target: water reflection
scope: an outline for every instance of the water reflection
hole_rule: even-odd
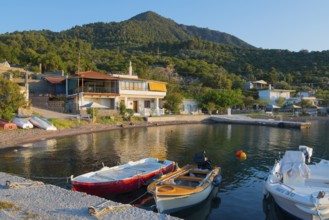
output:
[[[218,187],[215,187],[210,194],[206,200],[199,204],[190,208],[182,210],[182,211],[171,214],[174,216],[185,219],[190,220],[199,220],[208,219],[208,216],[211,215],[211,210],[213,209],[217,209],[220,205],[221,201],[220,197],[217,196],[218,191]]]
[[[266,217],[265,219],[268,220],[293,220],[297,219],[288,213],[283,210],[277,205],[272,196],[270,196],[267,198],[264,197],[263,202],[263,212],[265,213]]]
[[[161,159],[168,159],[176,161],[181,166],[192,162],[193,155],[200,150],[205,150],[214,165],[221,166],[223,178],[219,194],[220,198],[220,205],[215,208],[213,202],[206,208],[194,211],[209,210],[206,219],[251,219],[262,219],[266,217],[262,210],[263,204],[263,196],[262,191],[264,180],[280,153],[290,149],[295,149],[300,145],[306,145],[314,147],[314,159],[320,158],[329,159],[329,140],[326,135],[329,128],[329,121],[312,122],[311,129],[286,129],[258,126],[215,124],[204,124],[169,126],[130,129],[80,135],[52,140],[46,140],[14,148],[0,149],[0,171],[16,174],[21,176],[59,178],[64,179],[42,179],[47,183],[55,184],[70,189],[70,185],[65,178],[71,175],[77,175],[101,168],[103,163],[108,166],[112,166],[147,157],[157,157]],[[243,161],[236,159],[235,155],[238,150],[243,150],[247,155],[247,160]],[[128,197],[127,202],[132,201],[134,196],[124,195],[120,199]]]

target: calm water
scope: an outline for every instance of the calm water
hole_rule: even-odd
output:
[[[178,162],[180,166],[191,163],[194,154],[202,149],[206,151],[213,164],[221,166],[223,179],[219,192],[214,191],[211,197],[197,208],[191,209],[177,214],[177,216],[189,219],[282,219],[281,212],[271,203],[263,203],[263,196],[262,192],[263,182],[274,162],[285,150],[291,149],[296,150],[300,144],[314,147],[313,161],[317,161],[321,158],[329,159],[329,120],[325,121],[312,122],[312,128],[303,130],[276,128],[257,126],[215,124],[203,124],[140,128],[81,135],[66,138],[54,139],[8,149],[0,149],[0,171],[14,174],[58,185],[65,188],[70,188],[70,184],[65,179],[71,175],[78,175],[101,168],[103,163],[108,166],[118,165],[132,160],[136,160],[147,157],[167,158]],[[139,192],[123,195],[118,198],[113,198],[124,202],[129,202],[145,192],[142,188]],[[241,161],[235,157],[235,153],[242,148],[247,154],[247,160]],[[265,214],[263,207],[269,207]]]

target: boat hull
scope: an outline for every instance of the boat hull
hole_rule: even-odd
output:
[[[205,189],[200,192],[188,195],[167,196],[156,196],[155,200],[157,208],[160,213],[168,214],[176,212],[196,205],[207,199],[214,187],[211,183]]]
[[[17,129],[17,125],[8,121],[1,119],[0,120],[0,129],[7,130],[15,130]]]
[[[89,194],[98,196],[103,197],[118,194],[129,192],[140,188],[147,185],[151,179],[158,175],[166,174],[173,171],[175,168],[175,163],[171,162],[162,167],[158,169],[155,169],[149,172],[140,173],[136,173],[136,175],[122,179],[113,180],[96,182],[79,181],[79,177],[71,178],[72,188],[73,191],[77,191],[84,192]],[[119,168],[125,169],[126,167],[117,166],[117,167],[110,168],[106,167],[107,170],[115,169]],[[99,171],[102,172],[102,169]]]
[[[33,125],[33,126],[44,129],[48,131],[56,131],[57,129],[52,123],[47,120],[36,116],[32,116],[29,120]]]
[[[29,121],[29,120],[21,118],[14,118],[13,120],[13,124],[14,123],[19,127],[25,129],[29,129],[33,128],[33,126]]]
[[[329,219],[329,193],[327,184],[329,181],[328,165],[324,164],[325,161],[322,161],[323,164],[319,163],[315,165],[309,165],[311,176],[304,181],[306,182],[297,182],[293,184],[284,184],[276,174],[280,172],[280,167],[279,162],[274,166],[270,174],[265,183],[264,190],[264,194],[267,196],[271,195],[279,207],[292,215],[301,219],[309,220],[318,219]],[[325,196],[321,197],[318,196],[321,191],[325,192]],[[325,178],[319,178],[319,173],[323,173],[322,177]]]
[[[221,177],[219,174],[219,166],[211,170],[205,169],[200,169],[195,166],[187,165],[182,168],[159,179],[151,183],[148,187],[148,192],[152,193],[158,210],[158,212],[168,214],[176,212],[194,206],[207,199],[210,194],[215,187],[218,187],[221,181]]]

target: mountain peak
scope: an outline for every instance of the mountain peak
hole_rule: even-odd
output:
[[[146,12],[139,14],[129,19],[130,21],[134,21],[139,20],[139,21],[160,20],[169,20],[171,19],[167,19],[152,11],[146,11]]]

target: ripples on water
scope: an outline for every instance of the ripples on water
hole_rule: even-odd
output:
[[[329,124],[327,120],[321,122],[312,122],[312,128],[303,130],[274,128],[259,126],[211,124],[204,124],[169,126],[130,129],[80,135],[57,139],[47,140],[14,148],[0,149],[0,171],[11,173],[40,180],[66,188],[71,188],[66,178],[72,175],[77,175],[101,168],[103,163],[108,166],[112,166],[147,157],[156,157],[160,159],[168,159],[176,161],[181,166],[192,162],[193,155],[198,151],[205,150],[214,165],[221,165],[223,179],[219,193],[214,192],[214,198],[209,199],[197,208],[176,214],[180,217],[190,219],[219,219],[279,219],[272,215],[281,213],[270,203],[264,205],[262,192],[264,179],[276,160],[288,149],[296,150],[300,144],[314,147],[314,160],[321,158],[329,159],[327,131],[329,130]],[[116,197],[119,201],[128,202],[144,193],[145,189],[139,190],[141,191]],[[243,161],[239,160],[235,157],[236,152],[241,149],[247,153],[247,160]],[[49,177],[44,180],[40,177]]]

